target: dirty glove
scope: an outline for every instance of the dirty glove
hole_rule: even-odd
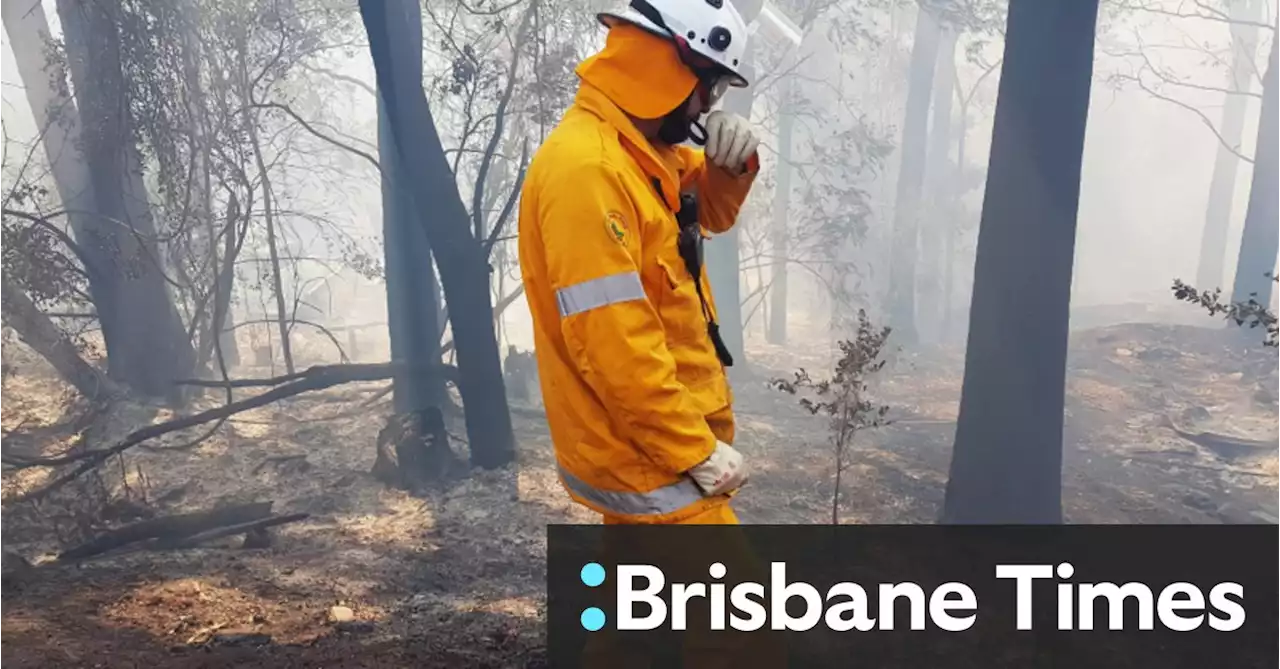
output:
[[[707,139],[705,147],[705,156],[714,164],[734,175],[741,175],[744,171],[749,158],[754,154],[760,142],[748,121],[739,116],[717,110],[712,112],[707,116],[706,129]]]
[[[688,474],[698,486],[705,497],[711,497],[729,492],[743,485],[749,476],[748,468],[741,453],[724,442],[717,442],[716,448],[706,460],[689,470]]]

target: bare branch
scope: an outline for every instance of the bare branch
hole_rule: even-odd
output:
[[[1158,5],[1149,4],[1144,2],[1133,2],[1125,0],[1116,0],[1116,5],[1121,8],[1153,14],[1183,19],[1194,19],[1245,26],[1251,26],[1268,30],[1275,30],[1274,26],[1265,22],[1235,19],[1218,9],[1211,7],[1204,3],[1197,0],[1196,4],[1201,11],[1188,11],[1168,9]]]
[[[381,173],[382,169],[379,160],[369,153],[343,143],[322,133],[302,118],[290,106],[280,103],[269,102],[271,103],[259,103],[251,104],[250,108],[265,109],[276,109],[285,113],[312,135],[336,147],[349,152],[362,158],[371,164]]]
[[[519,171],[502,210],[483,246],[484,253],[488,256],[497,242],[502,238],[498,237],[514,209],[515,203],[521,190],[527,170],[529,156],[528,139],[523,142]]]
[[[376,89],[365,82],[359,79],[325,68],[299,63],[300,67],[305,70],[330,77],[335,80],[355,86],[363,90],[376,97],[377,93]]]
[[[536,1],[525,12],[516,33],[513,43],[512,56],[508,69],[506,87],[496,109],[494,128],[478,169],[473,192],[472,210],[473,226],[477,237],[483,234],[483,217],[482,204],[485,185],[495,152],[501,139],[506,119],[506,111],[514,91],[521,51],[520,44],[534,12]]]
[[[1158,99],[1175,105],[1196,115],[1206,127],[1208,127],[1218,141],[1220,145],[1241,160],[1250,164],[1255,163],[1252,158],[1241,153],[1238,147],[1231,145],[1221,134],[1212,120],[1203,112],[1194,106],[1153,89],[1139,76],[1116,74],[1113,78],[1130,81],[1136,84],[1141,90]]]

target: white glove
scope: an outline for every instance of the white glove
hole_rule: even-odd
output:
[[[689,475],[702,491],[705,497],[711,497],[723,494],[740,487],[747,481],[749,474],[748,468],[741,453],[727,444],[718,441],[716,448],[706,460],[688,471]]]
[[[757,149],[759,141],[749,122],[739,116],[716,110],[709,113],[705,126],[707,137],[705,148],[705,155],[711,162],[734,175],[743,174],[747,162]]]

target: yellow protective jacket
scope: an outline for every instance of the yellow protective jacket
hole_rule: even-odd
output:
[[[549,425],[564,486],[576,501],[603,514],[630,522],[666,522],[701,513],[728,500],[727,495],[704,500],[693,481],[681,474],[707,458],[718,440],[731,444],[734,434],[730,388],[711,341],[694,282],[678,253],[676,212],[681,192],[697,191],[701,225],[712,234],[731,228],[756,172],[736,177],[706,162],[702,151],[683,146],[655,148],[600,89],[583,80],[573,105],[530,162],[519,210],[520,265],[534,328],[535,348]],[[714,303],[704,268],[701,285],[714,313]]]

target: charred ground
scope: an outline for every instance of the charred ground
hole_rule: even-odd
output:
[[[360,406],[382,386],[363,383],[312,393],[238,415],[214,436],[189,451],[163,452],[190,435],[170,434],[83,485],[81,500],[53,499],[37,507],[5,503],[4,661],[15,667],[78,666],[335,666],[542,666],[544,612],[545,524],[595,522],[593,515],[570,504],[558,486],[546,423],[536,405],[515,406],[519,462],[502,470],[481,471],[420,497],[389,489],[370,475],[375,439],[389,409],[382,403]],[[1271,354],[1215,329],[1173,325],[1112,325],[1074,333],[1069,373],[1064,498],[1069,523],[1276,523],[1276,447],[1227,451],[1189,437],[1209,433],[1265,444],[1276,436],[1275,366]],[[944,492],[959,392],[962,350],[942,349],[919,355],[899,355],[878,384],[876,396],[892,406],[893,425],[860,436],[846,474],[841,517],[859,523],[934,523]],[[800,367],[818,371],[830,364],[825,341],[784,348],[755,346],[752,375],[735,383],[741,447],[754,462],[756,475],[738,506],[746,523],[821,523],[829,516],[832,460],[824,424],[765,383]],[[6,452],[59,453],[76,434],[103,444],[143,423],[165,418],[162,411],[134,404],[89,417],[36,359],[7,346],[3,420]],[[138,518],[270,499],[276,513],[308,512],[310,518],[275,529],[269,548],[244,549],[239,538],[185,550],[122,549],[74,564],[50,557],[83,539]],[[6,501],[46,474],[30,469],[5,473]]]

